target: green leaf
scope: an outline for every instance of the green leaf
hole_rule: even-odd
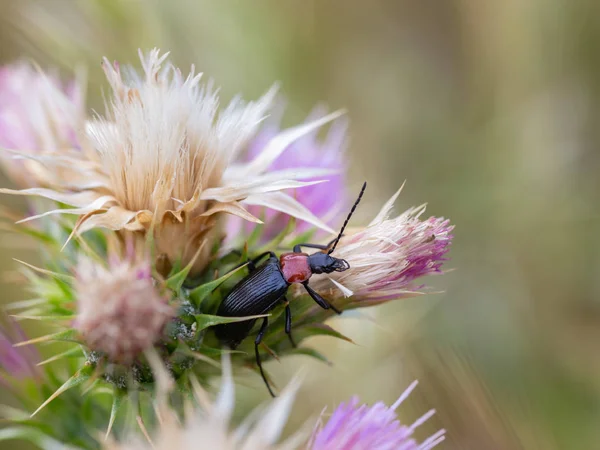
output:
[[[28,314],[21,314],[17,315],[9,315],[18,320],[28,320],[49,321],[53,321],[72,320],[76,318],[76,315],[72,315],[44,316],[39,316]]]
[[[122,404],[123,400],[126,396],[127,392],[126,390],[119,389],[115,389],[113,395],[113,400],[111,408],[110,417],[105,437],[106,440],[109,436],[113,426],[119,409]]]
[[[206,363],[216,368],[221,369],[221,364],[215,360],[208,356],[202,353],[193,351],[189,349],[181,349],[180,352],[184,355],[192,357],[198,360]]]
[[[71,377],[48,398],[30,417],[33,417],[53,400],[66,391],[81,384],[89,379],[94,369],[92,366],[86,365]]]
[[[311,242],[314,234],[316,232],[312,229],[309,230],[296,236],[289,244],[291,248],[295,245],[304,243]]]
[[[58,249],[58,244],[56,240],[50,235],[42,231],[33,228],[28,226],[12,224],[7,227],[11,230],[16,233],[23,234],[31,237],[41,242],[41,243],[49,245]]]
[[[196,261],[202,250],[204,243],[198,249],[193,257],[186,267],[176,273],[168,278],[165,283],[168,288],[174,291],[179,291]]]
[[[239,350],[233,350],[222,348],[215,348],[203,346],[197,350],[197,353],[207,356],[212,357],[216,357],[220,356],[225,353],[232,354],[246,354],[246,352]]]
[[[7,405],[2,404],[0,407],[0,415],[4,420],[17,421],[21,421],[28,420],[30,415],[26,411]]]
[[[19,263],[36,272],[46,275],[48,275],[56,279],[70,282],[74,280],[73,276],[52,271],[40,268],[20,260],[15,258],[12,259]]]
[[[282,231],[276,236],[263,246],[256,250],[255,254],[261,254],[267,251],[270,251],[279,247],[279,246],[290,233],[295,229],[296,225],[296,219],[291,216],[286,225]]]
[[[195,306],[199,307],[206,298],[225,281],[229,278],[234,274],[246,266],[248,264],[245,264],[229,272],[221,277],[217,279],[201,285],[190,291],[189,295],[190,299]]]
[[[37,365],[40,366],[65,358],[76,356],[80,356],[82,355],[82,351],[80,347],[76,346],[67,350],[64,352],[55,355],[45,360],[38,363]]]
[[[303,355],[312,357],[330,366],[333,364],[326,357],[316,350],[306,347],[299,347],[297,348],[293,348],[288,351],[287,354],[296,355]]]
[[[268,314],[240,317],[230,317],[220,316],[205,314],[194,315],[197,325],[197,332],[201,331],[207,328],[217,325],[252,320],[268,316]]]
[[[32,427],[21,426],[17,427],[13,427],[5,428],[0,430],[0,441],[13,440],[24,440],[28,441],[44,450],[50,450],[71,449],[75,448],[67,445],[56,440],[44,433]]]
[[[38,343],[54,341],[73,342],[80,343],[77,338],[78,334],[77,330],[73,329],[69,329],[60,332],[24,341],[14,344],[14,347],[18,347]]]
[[[308,337],[317,336],[328,336],[333,337],[344,340],[353,344],[355,344],[354,341],[326,324],[318,323],[314,324],[305,326],[298,330],[297,334],[302,335],[302,340]]]
[[[263,232],[265,226],[264,223],[265,217],[265,213],[264,210],[259,218],[263,223],[261,224],[257,224],[250,235],[247,240],[247,244],[250,248],[255,247],[258,243]]]
[[[24,300],[20,301],[12,302],[5,306],[5,310],[10,310],[26,308],[30,308],[30,307],[42,305],[46,303],[46,298],[34,298],[32,299]]]

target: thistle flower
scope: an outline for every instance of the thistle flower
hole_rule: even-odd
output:
[[[329,295],[335,298],[351,296],[350,302],[358,302],[363,306],[416,295],[420,286],[415,284],[416,280],[424,276],[441,272],[441,267],[452,239],[451,232],[453,228],[446,219],[433,217],[423,220],[419,218],[425,211],[425,205],[409,209],[395,218],[390,217],[393,205],[399,194],[400,189],[384,206],[368,226],[341,239],[335,251],[335,257],[347,260],[351,268],[344,272],[331,274],[329,278],[323,277],[315,280],[312,285],[316,290],[325,291],[330,290]]]
[[[132,257],[122,260],[112,259],[109,268],[83,257],[77,269],[75,289],[78,304],[75,325],[89,349],[104,354],[111,362],[130,363],[143,351],[151,347],[161,336],[166,324],[174,313],[166,298],[159,293],[151,274],[151,266],[149,260],[135,261]]]
[[[345,179],[347,138],[346,133],[348,125],[347,120],[339,119],[334,122],[323,140],[318,138],[316,129],[294,142],[283,155],[272,163],[268,170],[280,170],[310,167],[330,169],[333,173],[328,178],[325,196],[322,186],[315,185],[293,190],[293,195],[295,199],[323,221],[335,227],[339,217],[339,213],[347,210],[349,202]],[[281,132],[280,124],[284,109],[283,103],[279,103],[273,115],[268,118],[248,146],[247,158],[251,160],[259,156],[269,142]],[[252,206],[247,209],[254,215],[265,219],[265,226],[261,237],[266,240],[275,236],[285,228],[289,217],[274,210]],[[250,229],[251,224],[232,215],[227,222],[228,236],[235,237],[241,229]],[[305,120],[305,125],[325,116],[325,110],[317,106]],[[301,233],[308,230],[312,225],[300,220],[296,226],[296,232]],[[314,177],[311,181],[317,181]]]
[[[249,223],[261,223],[257,216],[267,207],[267,234],[280,230],[277,213],[299,219],[302,229],[311,225],[333,234],[328,224],[339,218],[334,205],[345,209],[346,198],[341,174],[345,122],[336,122],[324,143],[317,143],[316,130],[341,115],[316,113],[300,126],[281,131],[276,120],[257,133],[275,97],[274,87],[256,102],[246,103],[237,98],[219,113],[219,99],[211,84],[202,85],[193,67],[187,76],[165,61],[168,55],[155,50],[141,56],[142,75],[103,60],[103,68],[112,90],[104,115],[83,122],[76,102],[46,77],[39,96],[22,95],[24,111],[36,117],[24,123],[34,127],[32,146],[12,140],[12,153],[24,159],[22,190],[0,189],[3,193],[44,197],[62,205],[26,220],[59,214],[72,214],[78,217],[72,229],[49,219],[41,230],[25,230],[27,235],[39,240],[47,251],[45,268],[25,264],[24,272],[35,298],[17,304],[24,318],[51,321],[60,330],[21,343],[70,342],[73,347],[44,361],[49,363],[68,357],[72,369],[70,379],[53,378],[51,389],[44,388],[34,416],[49,407],[60,410],[62,401],[80,415],[81,386],[91,399],[112,386],[113,402],[109,410],[93,407],[93,414],[81,414],[81,425],[72,428],[71,423],[43,428],[68,443],[80,442],[79,436],[64,428],[95,429],[98,422],[116,424],[120,404],[130,401],[142,418],[152,411],[138,402],[139,394],[151,393],[156,401],[160,430],[155,436],[155,447],[196,447],[200,441],[207,448],[296,448],[304,442],[302,432],[278,445],[296,387],[292,386],[270,405],[233,431],[229,425],[234,401],[229,358],[224,360],[225,372],[219,400],[213,406],[195,383],[196,378],[206,381],[216,374],[223,343],[214,327],[258,318],[218,316],[220,303],[247,272],[242,265],[261,251],[255,240],[240,252],[212,254],[222,239],[221,226],[227,213]],[[341,239],[334,256],[347,260],[351,268],[330,278],[315,276],[313,287],[335,301],[343,295],[352,297],[340,308],[364,306],[418,293],[417,278],[439,271],[450,241],[452,227],[443,219],[420,220],[424,207],[414,208],[395,218],[389,217],[396,193],[369,226]],[[295,317],[293,325],[295,344],[318,334],[349,339],[323,323],[332,311],[321,309],[307,296],[269,311],[273,317],[263,341],[271,358],[294,353],[325,359],[317,351],[304,346],[296,349],[289,337],[289,317]],[[402,439],[407,448],[430,448],[441,439],[439,432],[419,447],[409,437],[416,425],[404,428],[378,406],[365,412],[355,400],[337,413],[367,427],[357,438],[368,435],[370,417],[379,417],[389,438]],[[174,401],[194,392],[203,409],[197,414],[182,414],[167,408],[164,377],[175,379],[179,392],[170,391]],[[252,339],[246,339],[231,357],[237,368],[253,366]],[[328,439],[346,444],[335,432],[344,422],[341,418],[315,436],[314,445]],[[107,228],[108,232],[96,230],[60,254],[56,242],[96,228]],[[331,175],[335,175],[326,196],[311,187]],[[143,241],[149,253],[140,258],[132,251]],[[122,258],[110,250],[125,243],[126,254]],[[168,375],[155,373],[156,362],[168,369]],[[266,248],[276,248],[282,237],[278,234]],[[7,102],[8,118],[19,110]],[[73,277],[76,256],[80,259]]]
[[[18,342],[26,340],[24,332],[15,320],[9,319],[8,324],[4,329],[0,331],[0,383],[8,385],[10,379],[37,378],[41,375],[37,365],[40,361],[39,353],[34,348],[20,347],[13,347]]]
[[[47,184],[59,174],[48,170],[43,163],[42,155],[55,153],[59,151],[67,155],[70,149],[78,147],[76,132],[82,123],[83,103],[79,84],[73,81],[64,85],[55,77],[41,73],[29,64],[21,62],[0,68],[0,133],[1,161],[6,172],[19,187],[23,188]]]
[[[349,402],[340,404],[324,426],[318,427],[313,434],[308,449],[313,450],[426,450],[433,448],[444,440],[445,430],[440,430],[420,444],[412,437],[415,430],[433,415],[435,411],[431,410],[409,426],[403,425],[397,418],[395,411],[418,384],[415,380],[390,408],[380,401],[371,407],[365,404],[359,405],[358,397],[353,397]]]
[[[330,170],[315,168],[299,168],[266,172],[271,165],[291,143],[341,115],[334,113],[312,122],[282,132],[275,136],[257,157],[248,163],[236,164],[239,155],[264,118],[275,94],[274,87],[256,102],[247,104],[236,98],[221,113],[217,114],[219,98],[210,85],[203,86],[193,68],[185,79],[179,70],[169,64],[162,68],[168,54],[161,55],[156,48],[147,55],[140,54],[144,75],[140,76],[131,70],[128,83],[124,81],[118,63],[111,64],[104,58],[103,67],[113,92],[106,116],[88,122],[86,148],[70,166],[76,174],[58,181],[51,189],[7,190],[1,192],[25,195],[37,195],[72,205],[73,209],[58,209],[43,214],[67,213],[80,216],[73,232],[83,232],[95,227],[104,227],[114,230],[147,232],[154,226],[157,258],[165,263],[160,272],[165,273],[178,261],[185,265],[192,260],[198,248],[203,250],[194,261],[192,273],[197,273],[208,263],[208,255],[218,237],[217,219],[220,213],[234,214],[248,221],[261,222],[243,208],[242,204],[263,206],[289,214],[332,233],[332,229],[291,196],[280,191],[316,184],[297,180],[328,175]],[[50,166],[59,164],[62,160],[58,157],[44,161]]]
[[[110,440],[105,446],[105,450],[168,450],[174,448],[181,450],[202,448],[220,450],[295,450],[307,438],[302,431],[293,435],[283,442],[279,442],[288,417],[299,385],[297,381],[291,382],[282,392],[280,396],[264,407],[256,410],[236,429],[231,429],[230,421],[235,406],[234,389],[230,360],[225,356],[222,360],[223,373],[220,391],[215,402],[211,403],[206,392],[196,383],[194,390],[195,398],[201,408],[194,410],[188,407],[183,422],[179,420],[177,414],[167,406],[166,402],[159,400],[158,416],[160,425],[156,436],[151,437],[151,444],[145,440],[133,438],[120,444]],[[167,373],[155,377],[164,380]]]

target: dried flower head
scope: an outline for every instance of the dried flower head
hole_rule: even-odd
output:
[[[444,440],[445,430],[440,430],[420,444],[412,437],[415,430],[433,415],[435,411],[431,410],[409,426],[403,425],[398,419],[395,411],[417,385],[416,380],[400,397],[390,408],[380,401],[371,407],[365,404],[359,405],[358,397],[353,397],[349,402],[340,404],[331,416],[325,425],[316,429],[309,445],[310,450],[429,450]]]
[[[199,247],[204,250],[195,261],[192,274],[205,267],[213,241],[219,237],[215,227],[219,213],[234,214],[246,220],[261,222],[243,208],[242,204],[264,206],[298,218],[333,233],[329,227],[291,196],[280,191],[312,185],[317,182],[297,180],[325,176],[330,170],[313,167],[266,171],[291,143],[339,116],[339,112],[282,132],[273,137],[258,156],[248,163],[236,164],[239,155],[266,115],[275,93],[273,88],[256,102],[247,104],[236,98],[218,114],[219,98],[210,85],[200,85],[201,74],[195,74],[194,67],[186,78],[170,63],[163,67],[168,54],[161,55],[156,48],[147,55],[140,54],[144,72],[141,76],[131,70],[127,82],[123,78],[119,65],[104,60],[103,67],[113,92],[105,117],[88,122],[87,135],[89,139],[77,162],[71,161],[72,176],[64,177],[50,189],[6,190],[1,192],[25,195],[38,195],[71,205],[73,209],[58,209],[44,214],[64,213],[80,215],[74,231],[83,232],[95,227],[146,232],[154,225],[157,257],[167,261],[164,272],[176,261],[190,262]],[[60,164],[62,158],[44,161],[50,166]]]
[[[425,205],[410,209],[395,218],[390,217],[393,205],[400,192],[399,190],[383,207],[379,213],[367,227],[342,238],[336,248],[334,256],[345,259],[351,267],[344,272],[331,274],[328,279],[324,277],[315,280],[312,285],[320,291],[331,290],[332,297],[352,296],[351,301],[358,301],[362,304],[375,303],[415,295],[420,286],[415,284],[416,280],[424,276],[441,272],[441,267],[452,239],[451,232],[453,228],[446,219],[433,217],[423,220],[419,218],[425,211]],[[330,280],[334,281],[335,286],[333,289]]]
[[[282,392],[280,396],[261,408],[254,410],[239,427],[232,429],[230,422],[235,405],[234,388],[229,357],[223,357],[223,374],[220,391],[214,403],[209,400],[206,392],[197,384],[194,389],[195,399],[201,407],[196,409],[188,408],[183,422],[180,421],[176,413],[168,407],[166,402],[159,402],[160,406],[158,410],[160,426],[155,436],[151,437],[151,445],[147,440],[134,438],[122,443],[109,442],[105,446],[105,450],[169,450],[175,448],[181,450],[194,450],[200,448],[220,450],[296,450],[307,438],[302,430],[280,443],[281,436],[292,406],[299,384],[297,380],[291,382]],[[165,373],[157,378],[165,378]]]
[[[350,202],[345,181],[347,134],[348,121],[341,117],[333,123],[324,139],[319,138],[318,130],[314,130],[294,142],[283,155],[272,163],[269,170],[282,170],[309,167],[330,169],[332,172],[325,187],[317,185],[295,189],[292,194],[296,200],[318,217],[335,228],[340,218],[348,208]],[[248,146],[247,158],[251,160],[260,155],[269,142],[281,132],[280,125],[284,110],[283,102],[279,102],[273,114],[266,121]],[[265,227],[261,237],[266,240],[275,236],[284,229],[289,219],[286,215],[273,210],[252,206],[247,210],[257,217],[264,217]],[[228,237],[235,238],[240,229],[245,227],[248,231],[253,224],[232,216],[228,220]],[[321,107],[316,107],[306,119],[304,124],[308,124],[325,116],[327,111]],[[301,233],[309,229],[312,225],[300,220],[296,227],[296,232]],[[311,181],[318,181],[315,177]]]
[[[80,333],[87,346],[92,350],[104,354],[110,361],[122,363],[131,363],[141,352],[150,347],[161,337],[166,324],[173,314],[173,309],[169,306],[165,297],[160,294],[151,275],[151,267],[148,259],[136,262],[131,258],[119,260],[113,258],[108,268],[87,258],[82,258],[77,269],[76,290],[78,309],[75,327]]]
[[[64,86],[56,77],[42,73],[27,63],[22,62],[0,68],[0,133],[1,161],[8,175],[22,188],[48,184],[59,175],[45,167],[43,155],[50,155],[60,152],[67,155],[71,149],[78,147],[76,130],[83,127],[83,102],[79,84],[73,81]]]

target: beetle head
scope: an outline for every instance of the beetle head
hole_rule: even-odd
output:
[[[318,252],[309,256],[309,262],[312,273],[316,274],[327,273],[331,273],[335,271],[342,272],[350,268],[349,264],[346,260],[333,257],[328,254],[320,252]]]

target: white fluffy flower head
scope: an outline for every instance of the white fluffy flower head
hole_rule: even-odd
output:
[[[146,232],[154,228],[158,258],[167,260],[166,271],[176,261],[191,262],[199,247],[203,249],[195,261],[193,271],[197,272],[206,265],[209,250],[218,236],[217,219],[220,213],[234,214],[248,221],[261,222],[245,210],[244,204],[264,206],[298,218],[332,233],[329,227],[285,191],[321,182],[320,178],[332,173],[331,169],[303,168],[268,170],[271,165],[293,142],[339,116],[338,112],[281,132],[272,138],[251,162],[237,162],[237,157],[268,112],[276,91],[274,87],[256,102],[245,103],[237,97],[219,113],[219,97],[210,84],[201,84],[201,76],[194,69],[186,76],[166,61],[167,56],[156,49],[144,55],[140,53],[143,75],[128,69],[129,77],[123,77],[120,65],[103,60],[103,67],[113,92],[105,116],[89,121],[86,126],[87,140],[82,145],[82,151],[68,160],[70,173],[48,189],[1,190],[10,193],[24,195],[38,195],[71,205],[70,209],[59,209],[42,214],[75,214],[80,216],[73,233],[101,227],[128,232]],[[65,165],[64,154],[43,161],[48,167]]]
[[[189,408],[183,421],[179,420],[175,412],[160,398],[164,396],[160,394],[158,412],[160,425],[156,434],[150,437],[151,443],[144,439],[135,437],[122,443],[109,442],[105,447],[106,450],[169,450],[174,448],[180,450],[195,450],[199,448],[221,450],[296,450],[306,440],[307,436],[303,429],[282,442],[281,436],[291,410],[300,383],[296,378],[282,391],[280,396],[264,406],[253,411],[239,427],[233,428],[230,423],[235,405],[234,386],[229,358],[226,354],[222,359],[223,367],[223,375],[220,391],[215,401],[211,403],[207,394],[197,383],[194,389],[195,399],[200,407],[195,409]],[[166,384],[168,377],[164,369],[159,368],[160,374],[157,378]],[[155,375],[160,365],[154,364]],[[164,386],[160,389],[169,390],[169,386]]]

